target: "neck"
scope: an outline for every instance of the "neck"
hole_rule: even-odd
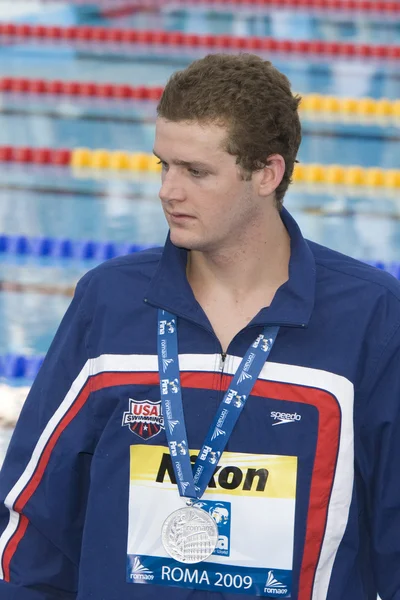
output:
[[[265,220],[260,221],[248,232],[244,232],[232,242],[220,248],[208,251],[190,251],[188,256],[187,273],[188,280],[193,290],[202,294],[210,291],[221,290],[238,300],[245,295],[258,290],[266,289],[276,291],[288,278],[288,268],[290,256],[290,238],[278,212],[274,209]]]

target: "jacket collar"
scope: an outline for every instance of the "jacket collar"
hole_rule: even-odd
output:
[[[314,257],[296,222],[286,209],[282,209],[281,217],[288,231],[291,242],[291,253],[289,265],[289,280],[278,289],[270,306],[261,310],[249,325],[267,325],[272,324],[303,327],[308,325],[314,305],[316,278],[316,270]],[[210,330],[210,324],[202,309],[195,298],[186,276],[187,250],[173,246],[168,234],[159,265],[156,272],[151,280],[146,294],[145,301],[153,305],[164,309],[180,317],[187,318]]]

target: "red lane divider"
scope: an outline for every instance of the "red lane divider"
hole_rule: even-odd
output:
[[[0,162],[8,162],[25,163],[66,166],[70,164],[71,156],[71,150],[67,149],[36,148],[30,147],[22,147],[0,146]]]
[[[394,13],[400,14],[400,3],[395,0],[173,0],[169,2],[165,0],[121,0],[119,5],[126,9],[133,8],[137,10],[145,10],[150,8],[174,6],[181,6],[189,10],[191,6],[216,6],[235,7],[239,6],[250,7],[279,7],[313,9],[324,10],[369,12],[390,14]],[[102,10],[113,7],[115,7],[115,0],[97,0],[95,4],[100,5]],[[88,0],[70,0],[70,2],[76,5],[88,4]]]
[[[393,0],[292,0],[199,0],[192,3],[196,6],[200,4],[208,5],[241,6],[270,7],[314,9],[355,11],[384,13],[388,14],[395,13],[400,13],[400,7],[399,3]],[[174,4],[181,4],[187,6],[187,0],[175,0]]]
[[[91,97],[114,98],[149,100],[159,101],[163,92],[163,87],[159,86],[155,87],[108,84],[101,84],[92,82],[66,81],[7,77],[5,78],[0,78],[0,91],[8,92],[44,94],[63,95]]]
[[[313,55],[329,57],[335,56],[348,58],[353,57],[389,59],[396,60],[400,59],[400,46],[390,45],[376,45],[347,43],[313,40],[280,40],[272,38],[250,37],[240,37],[229,35],[208,35],[188,34],[180,32],[117,29],[102,27],[78,26],[65,27],[4,23],[0,23],[0,37],[17,38],[31,38],[58,41],[76,41],[100,43],[143,44],[151,45],[189,47],[202,47],[208,50],[213,49],[217,50],[232,49],[252,51],[273,52],[288,54]]]

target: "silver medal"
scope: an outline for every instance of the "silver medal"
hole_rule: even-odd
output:
[[[190,564],[200,562],[206,559],[212,554],[216,547],[218,539],[218,528],[214,520],[208,513],[201,509],[193,506],[189,506],[178,509],[168,516],[163,525],[162,530],[162,542],[165,549],[171,557],[180,562]]]

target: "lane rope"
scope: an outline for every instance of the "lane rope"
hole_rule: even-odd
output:
[[[87,177],[91,171],[124,172],[160,173],[161,167],[157,158],[152,154],[137,152],[131,153],[118,150],[114,150],[81,148],[56,150],[48,148],[41,148],[0,146],[0,163],[10,163],[70,166],[79,178],[79,170]],[[294,182],[306,183],[383,188],[400,188],[400,169],[387,169],[376,167],[364,167],[357,165],[329,165],[309,163],[310,164],[296,164],[293,176]]]
[[[160,99],[163,92],[163,86],[136,86],[89,82],[3,77],[0,81],[0,92],[24,94],[66,96],[92,98],[102,98],[130,100],[152,101],[156,102]],[[303,113],[329,114],[359,117],[389,117],[400,120],[400,99],[392,100],[385,98],[374,99],[370,97],[355,98],[311,93],[313,94],[301,94],[302,98],[299,110]]]
[[[235,9],[239,7],[251,8],[255,9],[272,7],[302,9],[317,9],[321,11],[338,11],[385,14],[400,14],[400,4],[394,0],[272,0],[171,0],[98,0],[94,3],[87,0],[70,0],[70,4],[77,6],[89,6],[93,5],[103,11],[108,9],[117,8],[121,10],[148,10],[162,7],[170,10],[182,8],[187,10],[200,6],[213,9]],[[54,0],[41,0],[45,2],[54,2]]]
[[[41,355],[35,356],[11,354],[0,355],[0,377],[7,379],[18,379],[25,378],[32,381],[36,376],[45,357]]]
[[[22,78],[4,77],[0,79],[0,92],[11,92],[25,94],[50,95],[63,96],[108,98],[113,99],[133,99],[151,101],[158,101],[161,97],[164,88],[160,86],[136,86],[89,82],[52,80]]]
[[[360,0],[198,0],[192,4],[196,6],[227,8],[234,9],[238,7],[253,8],[270,8],[299,9],[325,11],[332,11],[336,12],[341,11],[349,12],[385,14],[400,14],[399,4],[393,0],[392,1]],[[175,0],[166,4],[169,7],[186,7],[189,11],[192,3],[187,3],[187,0]]]
[[[23,293],[32,293],[48,295],[52,296],[57,295],[69,297],[72,297],[74,292],[75,286],[57,286],[45,284],[9,281],[7,280],[0,280],[0,291],[4,292]]]
[[[66,238],[54,238],[46,236],[34,236],[18,235],[0,234],[0,255],[25,256],[48,258],[57,258],[81,260],[95,260],[102,261],[126,254],[135,253],[155,246],[158,244],[136,244],[128,242],[122,242],[83,240],[77,240]]]
[[[315,56],[319,58],[367,58],[388,59],[397,62],[400,58],[400,46],[380,44],[374,45],[363,43],[339,42],[320,40],[284,40],[267,37],[248,37],[244,36],[200,34],[184,33],[177,31],[126,29],[86,26],[71,26],[67,27],[10,23],[0,23],[0,37],[7,42],[16,41],[23,42],[29,39],[34,39],[44,42],[72,42],[93,43],[99,45],[105,45],[112,49],[116,46],[122,46],[126,48],[137,45],[155,46],[164,54],[167,47],[180,48],[199,48],[213,51],[230,50],[276,53],[287,55],[295,54],[301,56]]]

